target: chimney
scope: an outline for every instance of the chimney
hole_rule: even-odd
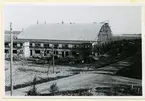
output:
[[[62,20],[62,25],[64,23]]]
[[[46,25],[46,20],[45,23]]]
[[[39,24],[38,20],[37,19],[37,24]]]

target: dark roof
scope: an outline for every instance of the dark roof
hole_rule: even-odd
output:
[[[22,32],[20,31],[13,31],[13,34],[20,34]],[[10,31],[9,30],[5,30],[4,34],[10,34]]]
[[[101,23],[95,23],[97,24],[92,23],[88,24],[84,23],[78,24],[74,23],[76,24],[67,24],[63,23],[65,24],[39,24],[33,25],[29,27],[22,32],[20,33],[22,34],[18,35],[18,39],[38,39],[49,40],[47,39],[52,40],[78,40],[89,41],[93,41],[97,40],[97,37],[99,33],[101,28],[104,25]]]
[[[83,44],[88,43],[92,43],[97,41],[93,41],[79,40],[54,40],[42,39],[44,40],[40,39],[17,39],[17,41],[24,42],[28,41],[34,43],[51,43],[56,44],[54,43],[59,44],[57,43],[64,44],[80,44],[85,43]]]
[[[10,42],[10,31],[6,30],[4,32],[4,36],[5,42]],[[17,36],[22,32],[20,31],[13,31],[13,36],[14,42],[17,38]]]

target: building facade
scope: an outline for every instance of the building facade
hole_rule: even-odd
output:
[[[23,54],[23,56],[27,58],[31,57],[40,56],[49,56],[52,54],[53,54],[58,57],[75,56],[80,56],[92,54],[92,44],[95,42],[105,42],[111,39],[112,35],[110,27],[108,23],[102,23],[82,24],[67,24],[61,23],[63,24],[39,24],[33,25],[29,27],[25,30],[19,33],[14,40],[14,46],[16,49],[14,48],[14,53],[17,54]],[[6,41],[5,42],[5,53],[9,53],[10,42]]]

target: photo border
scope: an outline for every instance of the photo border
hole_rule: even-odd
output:
[[[143,65],[144,67],[145,59],[143,58],[145,55],[143,50],[145,47],[143,43],[145,42],[145,41],[143,33],[145,32],[144,29],[144,14],[145,16],[144,11],[145,9],[144,4],[139,3],[135,4],[127,3],[98,3],[100,4],[96,3],[47,3],[47,4],[43,2],[44,3],[40,2],[35,2],[31,3],[33,2],[27,3],[29,2],[25,2],[21,4],[37,4],[39,5],[43,4],[46,5],[48,4],[50,6],[55,6],[53,5],[58,6],[56,5],[61,6],[76,6],[74,5],[82,6],[86,6],[84,5],[89,6],[141,6],[142,12],[142,16],[141,20],[142,24],[142,34],[141,32],[142,36],[142,86],[143,95],[141,96],[52,96],[54,97],[50,96],[6,96],[4,95],[6,94],[2,94],[2,98],[7,99],[16,99],[14,98],[19,99],[20,98],[29,99],[44,99],[48,98],[59,99],[65,99],[63,98],[71,99],[69,98],[78,99],[90,99],[94,98],[101,99],[128,99],[132,98],[130,99],[136,99],[145,98],[145,94],[144,93],[145,87],[143,85],[145,85],[144,78],[145,80],[144,76],[145,78],[144,70]],[[2,63],[3,65],[0,67],[4,67],[5,63],[4,65],[4,44],[3,45],[4,41],[4,27],[3,28],[4,23],[3,19],[4,19],[4,15],[2,20],[3,21],[2,28],[3,30],[0,32],[2,32],[1,36],[2,35]],[[6,85],[5,84],[4,80],[5,76],[3,75],[5,75],[4,68],[1,69],[3,69],[2,78],[3,79],[2,86]],[[15,2],[11,2],[13,3],[5,3],[3,6],[6,4],[20,4],[22,3],[20,2],[21,3]],[[3,92],[4,93],[5,89],[6,88],[2,87],[3,89],[2,93]]]

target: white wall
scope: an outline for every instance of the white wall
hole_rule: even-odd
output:
[[[30,48],[29,47],[30,43],[28,42],[24,42],[23,46],[24,46],[23,50],[25,59],[26,58],[29,58],[30,56]]]

